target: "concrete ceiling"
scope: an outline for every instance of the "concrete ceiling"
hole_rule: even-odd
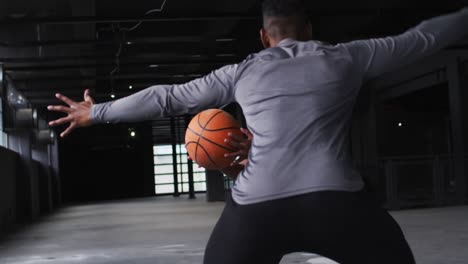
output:
[[[260,0],[206,0],[202,1],[184,0],[167,0],[163,12],[144,15],[149,10],[160,8],[163,0],[118,1],[112,0],[16,0],[0,2],[0,60],[7,75],[13,79],[16,86],[34,106],[44,111],[44,106],[56,102],[53,96],[54,92],[61,92],[78,99],[85,88],[91,88],[99,102],[110,100],[111,84],[110,74],[116,67],[116,55],[120,49],[118,71],[113,74],[114,88],[118,98],[156,84],[185,82],[224,65],[240,61],[248,54],[260,50],[261,46],[257,38],[258,30],[261,25],[260,12]],[[441,1],[433,2],[393,0],[380,1],[370,0],[332,1],[308,1],[316,38],[331,43],[399,33],[425,18],[455,10],[468,4],[466,0]],[[145,20],[136,30],[125,32],[124,28],[132,28],[141,20]],[[47,119],[53,119],[54,115],[47,114]],[[127,89],[132,84],[133,90]]]

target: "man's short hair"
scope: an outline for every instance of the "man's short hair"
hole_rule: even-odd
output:
[[[263,26],[265,30],[267,30],[272,37],[281,37],[294,35],[304,29],[309,22],[307,15],[306,6],[303,0],[264,0],[262,5],[263,21]]]

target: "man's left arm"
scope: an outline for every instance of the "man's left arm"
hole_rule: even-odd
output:
[[[357,67],[362,70],[364,79],[368,80],[376,77],[383,73],[391,71],[414,62],[435,52],[459,40],[468,35],[468,7],[457,12],[440,16],[424,21],[415,27],[399,35],[382,38],[354,41],[340,45],[348,49]]]

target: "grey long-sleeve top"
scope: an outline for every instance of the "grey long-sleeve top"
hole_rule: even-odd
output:
[[[254,135],[252,147],[249,154],[249,163],[239,175],[232,190],[233,199],[240,204],[247,204],[323,190],[357,191],[363,187],[362,178],[351,167],[348,155],[348,133],[352,111],[359,89],[365,81],[386,72],[415,61],[459,40],[468,33],[468,8],[459,12],[434,18],[426,21],[400,35],[376,39],[362,40],[330,46],[315,41],[303,42],[287,39],[280,42],[278,47],[267,49],[249,56],[241,63],[223,67],[203,77],[182,85],[156,85],[122,99],[92,106],[91,117],[94,123],[132,122],[188,113],[195,113],[208,108],[219,107],[235,101],[240,104],[244,112],[249,129]]]

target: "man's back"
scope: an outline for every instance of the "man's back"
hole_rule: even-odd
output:
[[[278,47],[265,50],[251,56],[238,67],[235,80],[235,98],[243,109],[249,128],[254,137],[248,165],[238,178],[233,189],[233,196],[237,203],[252,203],[320,190],[335,190],[356,191],[363,187],[362,179],[350,167],[347,153],[348,147],[348,128],[353,106],[363,79],[362,75],[353,64],[352,57],[344,47],[323,45],[319,42],[300,42],[287,39],[280,42]]]

